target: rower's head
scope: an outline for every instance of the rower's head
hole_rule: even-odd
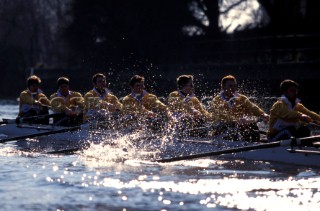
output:
[[[37,76],[35,75],[33,75],[27,78],[27,85],[28,89],[32,92],[37,92],[40,84],[41,83],[41,79]]]
[[[193,94],[194,90],[193,76],[191,75],[180,75],[177,79],[177,86],[178,90],[179,90],[185,93],[190,95]]]
[[[298,84],[292,80],[287,79],[282,82],[281,81],[280,88],[280,89],[283,95],[287,97],[288,99],[292,101],[296,100],[298,91]]]
[[[57,83],[59,90],[62,95],[68,95],[69,91],[69,79],[65,77],[61,77],[57,79]]]
[[[92,78],[92,82],[95,88],[96,87],[98,89],[103,89],[107,87],[106,78],[106,76],[102,73],[99,73],[95,74]]]
[[[134,75],[129,81],[129,85],[133,93],[134,92],[136,94],[142,94],[145,88],[144,81],[145,83],[145,78],[141,76],[137,75]]]
[[[226,96],[229,97],[233,96],[237,89],[237,81],[235,77],[231,75],[226,75],[228,76],[223,77],[221,81],[221,88]]]

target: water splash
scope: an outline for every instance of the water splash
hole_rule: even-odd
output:
[[[81,161],[86,165],[91,166],[107,166],[111,163],[118,162],[124,162],[127,160],[139,160],[148,159],[160,152],[156,149],[152,151],[148,150],[152,144],[152,140],[150,140],[150,145],[146,144],[140,144],[141,141],[145,142],[148,137],[146,133],[142,131],[138,131],[136,132],[130,133],[116,136],[112,138],[104,139],[104,141],[100,143],[95,144],[91,144],[89,148],[83,151],[80,156]]]

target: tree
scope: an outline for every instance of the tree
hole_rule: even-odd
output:
[[[83,54],[82,58],[87,62],[98,64],[100,60],[107,61],[121,61],[124,59],[129,62],[130,58],[133,62],[137,59],[151,59],[155,60],[166,56],[171,49],[173,51],[180,46],[185,36],[182,31],[183,26],[193,18],[188,8],[188,1],[182,0],[171,1],[169,0],[159,0],[155,1],[141,0],[132,1],[120,0],[103,1],[99,0],[93,1],[78,0],[73,2],[72,13],[74,21],[65,33],[76,52]]]
[[[17,92],[25,85],[24,78],[26,77],[25,70],[28,67],[32,67],[39,63],[47,64],[51,66],[64,64],[62,59],[66,53],[64,51],[64,44],[60,38],[60,28],[67,24],[68,20],[63,14],[71,0],[66,1],[58,0],[53,1],[47,0],[34,0],[30,1],[18,0],[14,1],[6,0],[0,0],[0,58],[0,67],[3,73],[1,78],[4,82],[0,90],[7,90],[7,85],[16,84],[18,85],[11,88],[12,92]],[[1,95],[11,95],[7,92],[2,92]]]
[[[270,0],[257,0],[262,6],[265,12],[265,14],[270,20],[268,27],[270,28],[273,33],[294,33],[315,32],[319,32],[320,28],[318,22],[320,16],[316,4],[317,6],[318,0],[293,0],[289,1],[285,0],[278,0],[274,1]]]

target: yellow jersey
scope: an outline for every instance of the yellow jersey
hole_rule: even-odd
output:
[[[41,103],[50,107],[51,105],[50,101],[42,91],[43,90],[38,89],[38,91],[32,94],[28,88],[20,93],[19,100],[19,116],[25,116],[23,115],[31,109],[37,110],[35,111],[39,112],[41,110],[40,106],[35,105],[36,100],[37,101]]]
[[[244,95],[236,93],[233,98],[227,99],[225,98],[223,92],[220,93],[220,94],[214,97],[211,103],[211,109],[212,115],[214,115],[216,121],[219,121],[227,123],[236,122],[240,121],[240,119],[245,117],[252,116],[261,117],[264,115],[264,111],[260,108],[254,103],[252,102]]]
[[[56,113],[64,112],[66,108],[69,108],[73,110],[75,109],[78,110],[83,110],[84,108],[84,99],[80,93],[78,92],[73,91],[69,91],[69,93],[67,96],[63,96],[58,90],[57,92],[53,93],[50,97],[51,102],[52,110]]]

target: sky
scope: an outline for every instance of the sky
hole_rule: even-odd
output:
[[[246,0],[248,1],[244,1],[229,11],[228,13],[220,15],[220,25],[222,29],[228,33],[232,33],[236,29],[241,29],[248,25],[255,25],[260,23],[261,21],[261,17],[262,17],[259,3],[255,0]],[[238,0],[223,0],[220,9],[220,11],[225,11],[228,7],[236,2],[240,1]]]

